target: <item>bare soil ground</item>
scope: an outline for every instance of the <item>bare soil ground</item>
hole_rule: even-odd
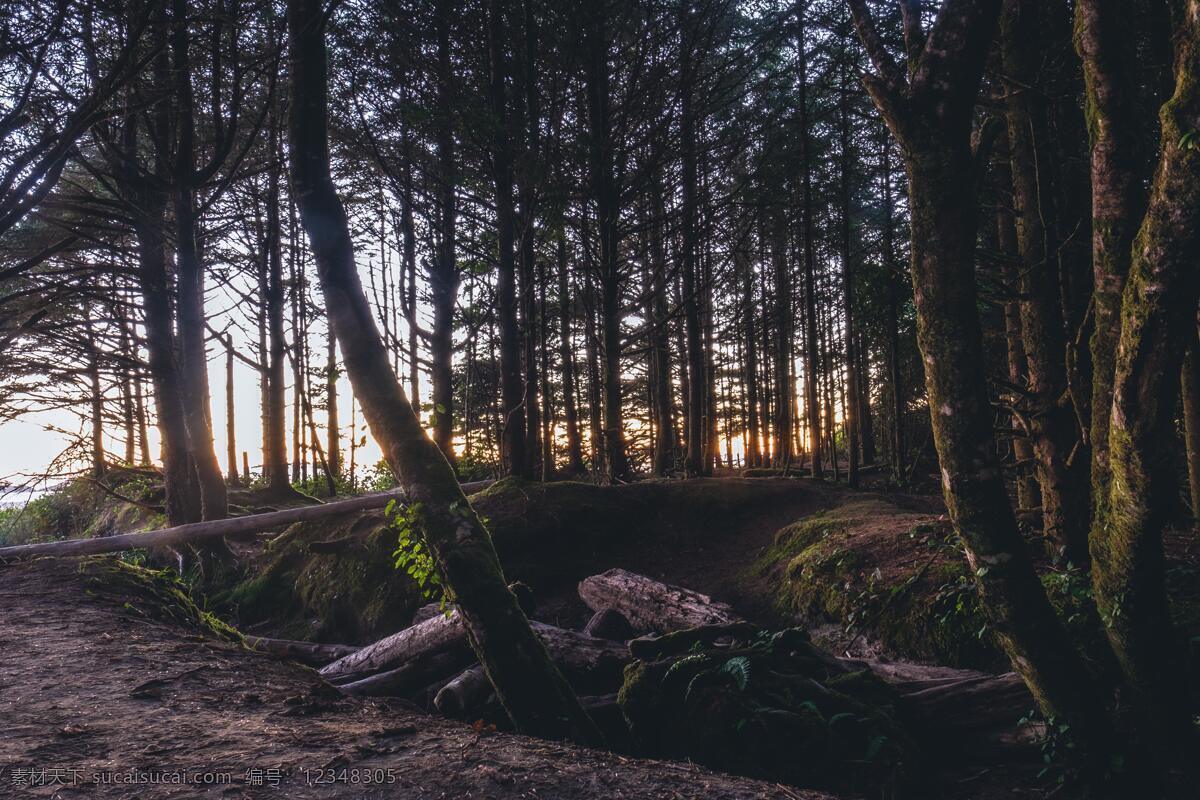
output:
[[[0,675],[0,797],[177,798],[208,797],[249,798],[783,798],[819,800],[827,795],[714,773],[686,764],[642,760],[514,735],[490,733],[422,714],[400,704],[343,698],[320,681],[312,671],[174,626],[152,621],[103,595],[88,596],[75,561],[46,561],[0,567],[0,647],[5,663]],[[97,782],[113,776],[160,781],[135,785]]]

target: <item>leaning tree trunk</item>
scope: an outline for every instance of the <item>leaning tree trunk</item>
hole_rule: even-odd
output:
[[[863,76],[870,95],[904,150],[909,183],[911,267],[918,320],[918,341],[925,366],[927,396],[946,505],[977,579],[982,603],[1005,651],[1046,715],[1066,720],[1080,736],[1083,747],[1101,757],[1109,751],[1111,726],[1100,697],[1035,573],[1006,493],[995,450],[990,402],[985,372],[974,268],[976,236],[975,155],[970,148],[971,116],[1000,9],[1000,0],[964,0],[942,4],[926,42],[918,22],[906,16],[912,64],[907,72],[887,53],[864,0],[851,0],[855,25],[877,71]]]
[[[290,163],[297,203],[314,255],[332,327],[345,353],[345,367],[368,423],[408,499],[418,529],[424,537],[468,629],[471,643],[518,731],[597,744],[601,736],[535,634],[504,579],[490,536],[463,494],[452,469],[434,442],[427,438],[394,373],[358,276],[348,221],[330,174],[327,122],[327,60],[322,3],[317,0],[289,0],[288,9],[290,100]]]
[[[1117,344],[1108,440],[1110,476],[1108,505],[1096,519],[1091,534],[1093,588],[1108,638],[1120,664],[1142,731],[1158,746],[1185,754],[1194,734],[1188,703],[1183,650],[1173,631],[1165,584],[1162,534],[1178,487],[1172,452],[1164,443],[1174,438],[1181,363],[1188,343],[1194,341],[1200,277],[1195,258],[1200,249],[1200,78],[1200,0],[1189,0],[1176,26],[1175,94],[1161,107],[1161,154],[1153,181],[1146,215],[1133,245],[1131,265],[1121,307],[1121,327]]]

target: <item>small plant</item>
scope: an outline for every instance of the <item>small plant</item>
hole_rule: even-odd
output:
[[[433,554],[429,549],[421,529],[421,504],[417,503],[401,506],[394,499],[386,505],[385,513],[390,519],[390,525],[398,532],[398,545],[393,554],[396,568],[404,570],[417,584],[426,600],[439,601],[444,609],[447,599]]]

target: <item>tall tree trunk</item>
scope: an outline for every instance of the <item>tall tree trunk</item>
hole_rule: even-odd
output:
[[[997,240],[1001,261],[1000,271],[1006,294],[1004,305],[1005,338],[1008,381],[1015,387],[1024,387],[1027,382],[1027,362],[1021,328],[1021,317],[1018,299],[1019,291],[1018,265],[1020,260],[1015,221],[1011,204],[1011,170],[1006,166],[999,178],[1001,197],[997,207]],[[1018,508],[1026,510],[1038,509],[1041,504],[1040,488],[1033,470],[1033,448],[1027,431],[1018,414],[1013,412],[1011,422],[1012,432],[1012,448],[1016,469],[1016,484]]]
[[[568,261],[565,227],[563,227],[557,242],[557,264],[561,374],[565,423],[566,427],[568,472],[573,475],[579,475],[585,472],[576,398],[577,387],[574,354],[571,339],[571,321],[575,304],[569,288]]]
[[[334,493],[337,479],[341,478],[341,437],[337,391],[337,378],[340,370],[337,361],[337,339],[331,325],[326,335],[327,353],[325,373],[326,381],[326,428],[327,438],[326,457],[328,472],[331,482],[331,497]]]
[[[858,392],[857,407],[863,461],[864,465],[872,465],[877,461],[873,412],[871,406],[871,375],[869,351],[865,333],[860,333],[856,350],[858,357]]]
[[[200,495],[193,464],[183,409],[170,301],[170,290],[162,231],[165,224],[165,197],[151,188],[139,198],[141,213],[134,223],[138,252],[138,276],[141,288],[148,366],[152,383],[163,466],[166,517],[170,526],[201,521]]]
[[[346,353],[346,369],[368,424],[405,492],[419,529],[467,626],[471,643],[517,730],[530,734],[599,744],[600,734],[555,666],[507,586],[491,538],[463,494],[454,473],[438,447],[426,435],[393,370],[358,276],[347,218],[330,173],[327,125],[327,57],[323,25],[324,9],[320,0],[290,0],[288,5],[291,173],[302,218],[316,261],[331,324]]]
[[[840,247],[844,308],[844,326],[847,392],[852,400],[846,404],[846,417],[843,422],[847,435],[847,484],[852,487],[857,486],[858,478],[861,433],[859,372],[854,319],[854,271],[851,262],[851,233],[850,229],[851,203],[851,135],[848,108],[849,88],[844,66],[842,80],[845,92],[839,102],[840,183],[841,204],[840,225]]]
[[[762,464],[759,410],[759,395],[757,333],[758,327],[753,270],[745,245],[740,244],[734,254],[735,263],[743,285],[743,294],[741,302],[741,328],[745,333],[745,355],[743,365],[743,384],[746,388],[747,424],[748,429],[745,456],[747,467],[757,467]],[[746,238],[750,237],[747,229]]]
[[[679,267],[681,282],[687,367],[686,385],[685,474],[690,475],[705,475],[704,443],[706,430],[703,410],[705,397],[704,360],[698,290],[696,285],[698,228],[697,220],[698,187],[696,143],[699,125],[696,116],[694,94],[695,67],[692,62],[692,46],[689,39],[680,47],[680,108],[680,155],[682,167],[680,253]],[[682,28],[686,37],[691,32],[692,23],[689,12],[684,12]]]
[[[498,258],[496,292],[500,345],[500,355],[503,465],[506,472],[521,477],[532,477],[525,447],[526,443],[520,330],[518,326],[514,242],[513,168],[506,93],[507,57],[505,52],[506,36],[503,14],[506,4],[498,0],[489,0],[488,11],[489,38],[490,96],[495,132],[491,156],[495,196],[498,248]]]
[[[452,466],[457,462],[453,446],[454,396],[453,387],[453,337],[454,315],[460,283],[460,275],[456,259],[457,223],[457,185],[458,175],[453,126],[455,87],[450,50],[449,26],[452,9],[448,0],[440,0],[437,13],[438,109],[436,148],[438,171],[438,248],[429,277],[434,319],[430,340],[433,392],[434,440]],[[410,350],[416,346],[416,297],[409,297]],[[413,365],[420,362],[415,348],[410,355]],[[411,218],[411,194],[405,206]],[[417,375],[415,370],[410,381],[416,387]],[[406,223],[406,258],[409,233]]]
[[[229,485],[235,486],[240,483],[236,437],[235,390],[234,375],[234,353],[232,336],[227,335],[224,342],[226,350],[226,439],[227,478]]]
[[[1075,7],[1075,45],[1082,61],[1091,152],[1093,307],[1094,326],[1090,345],[1093,371],[1090,428],[1092,500],[1096,520],[1106,516],[1110,482],[1109,447],[1109,424],[1122,297],[1132,255],[1134,237],[1146,203],[1142,180],[1145,149],[1140,139],[1140,106],[1136,82],[1137,62],[1133,4],[1078,0]]]
[[[790,467],[792,456],[792,430],[793,384],[792,375],[793,353],[793,295],[791,275],[791,265],[787,256],[787,229],[783,207],[777,205],[770,210],[771,224],[770,228],[772,271],[774,277],[775,325],[775,379],[774,454],[777,466],[784,468]]]
[[[121,360],[118,375],[121,402],[122,424],[124,435],[124,463],[129,466],[134,466],[136,459],[136,410],[135,406],[132,373],[137,355],[132,343],[133,335],[125,304],[124,292],[117,288],[114,280],[114,290],[116,294],[114,316],[119,329],[119,347]]]
[[[200,496],[191,455],[181,396],[182,390],[178,366],[165,240],[167,195],[157,173],[166,169],[157,162],[154,176],[143,175],[136,158],[139,149],[138,116],[129,111],[123,121],[123,159],[122,180],[134,201],[133,228],[137,251],[137,279],[141,295],[147,366],[153,390],[165,492],[164,503],[168,524],[172,526],[201,521]],[[145,122],[156,138],[166,137],[168,124],[165,105],[159,102]],[[154,81],[161,86],[166,82],[168,69],[166,50],[161,48],[153,63]],[[137,104],[137,93],[130,91],[130,109]],[[143,446],[143,456],[149,461],[148,447]]]
[[[675,428],[668,320],[666,251],[664,241],[664,229],[666,222],[666,211],[660,174],[656,170],[651,188],[653,219],[645,220],[649,230],[650,294],[648,321],[650,358],[652,381],[651,392],[652,418],[657,435],[652,461],[652,473],[666,477],[672,469],[677,442]]]
[[[267,396],[264,422],[263,477],[272,495],[289,495],[293,492],[289,476],[286,434],[286,342],[284,326],[286,295],[283,271],[282,228],[279,210],[281,173],[284,168],[280,143],[280,121],[273,112],[269,133],[271,150],[274,160],[267,177],[266,216],[266,275],[264,283],[267,348],[263,355]],[[293,359],[293,378],[295,383],[293,439],[296,467],[299,470],[299,424],[301,383],[300,376],[300,359],[298,353]],[[299,245],[294,236],[291,241],[293,308],[299,309],[301,288],[295,265],[295,250]],[[293,321],[293,331],[298,342],[299,320],[297,311]]]
[[[199,252],[193,178],[194,170],[194,112],[186,3],[182,0],[173,0],[172,65],[175,81],[173,101],[178,115],[174,181],[178,327],[182,400],[193,459],[201,494],[201,513],[204,520],[222,519],[228,515],[227,489],[214,449],[210,410],[204,301],[204,271]],[[205,546],[209,556],[227,559],[231,556],[222,540]]]
[[[621,362],[621,270],[619,249],[619,191],[616,185],[611,120],[608,56],[609,47],[605,11],[601,6],[588,10],[586,38],[585,77],[590,134],[589,151],[591,193],[596,203],[599,252],[598,270],[600,289],[601,344],[600,348],[603,391],[603,446],[608,478],[618,480],[629,478],[629,468],[625,450],[622,404]]]
[[[1047,161],[1050,153],[1045,104],[1038,94],[1039,66],[1041,60],[1039,0],[1005,0],[1001,47],[1006,78],[1006,114],[1018,243],[1021,257],[1019,310],[1026,357],[1030,408],[1027,414],[1041,492],[1044,538],[1050,552],[1076,564],[1086,563],[1088,509],[1083,459],[1075,459],[1073,453],[1081,444],[1068,385],[1066,336],[1058,268],[1058,237],[1054,200]]]
[[[588,370],[589,414],[589,441],[592,469],[598,476],[606,472],[603,432],[601,375],[598,337],[595,332],[597,325],[595,307],[595,290],[590,281],[587,287],[586,315],[589,323],[586,334],[585,356]]]
[[[525,449],[530,477],[543,475],[542,454],[540,387],[538,372],[538,332],[540,328],[536,298],[536,182],[535,177],[539,156],[539,111],[537,81],[537,33],[533,0],[523,0],[524,44],[521,80],[524,96],[521,111],[523,116],[525,144],[518,179],[520,296],[524,371]]]
[[[868,92],[903,148],[908,172],[911,233],[911,267],[918,318],[918,340],[925,366],[927,396],[947,507],[977,578],[982,603],[1011,662],[1031,690],[1043,712],[1066,721],[1080,737],[1081,747],[1103,758],[1109,754],[1111,728],[1101,698],[1050,603],[1032,565],[1005,490],[995,452],[989,394],[986,382],[974,269],[976,235],[975,156],[970,147],[971,122],[975,101],[1000,9],[1000,0],[952,0],[940,6],[927,39],[920,32],[920,23],[906,12],[912,64],[907,72],[885,50],[865,0],[849,0],[855,24],[876,70],[863,76]]]
[[[83,309],[87,352],[87,362],[86,371],[89,383],[90,416],[91,430],[90,440],[91,448],[92,473],[95,478],[102,478],[106,470],[105,453],[103,439],[104,432],[103,411],[104,398],[101,383],[99,355],[92,323],[92,310],[90,302],[85,302]]]
[[[806,410],[811,446],[811,476],[821,480],[824,474],[821,454],[822,432],[817,372],[820,355],[817,335],[815,269],[815,237],[813,219],[812,163],[809,111],[807,106],[808,66],[805,40],[807,0],[801,0],[796,3],[797,78],[797,112],[801,152],[802,236],[804,266],[805,338],[804,362]]]
[[[1093,589],[1105,629],[1131,693],[1128,700],[1138,716],[1139,732],[1149,740],[1154,751],[1194,757],[1196,736],[1188,708],[1184,650],[1173,629],[1166,593],[1162,536],[1178,486],[1171,450],[1163,445],[1174,436],[1180,369],[1187,346],[1194,341],[1200,273],[1196,268],[1196,253],[1200,252],[1200,142],[1195,141],[1200,129],[1200,0],[1187,0],[1174,24],[1176,92],[1159,111],[1162,130],[1159,163],[1151,187],[1147,212],[1136,237],[1120,313],[1121,327],[1117,343],[1108,439],[1110,476],[1108,505],[1096,519],[1091,535]]]
[[[900,352],[900,327],[899,320],[903,278],[900,267],[895,263],[894,222],[894,205],[892,195],[891,144],[885,130],[882,143],[883,221],[883,259],[887,280],[888,375],[892,405],[892,425],[890,446],[892,457],[892,472],[894,481],[898,484],[904,484],[906,475],[906,460],[904,432],[905,407]]]

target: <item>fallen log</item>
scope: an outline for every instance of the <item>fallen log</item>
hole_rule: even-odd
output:
[[[458,611],[452,611],[448,614],[440,614],[364,647],[333,662],[318,670],[323,677],[330,678],[351,673],[376,671],[443,651],[466,642],[466,630]]]
[[[708,596],[685,588],[670,585],[621,569],[611,569],[604,573],[586,578],[578,584],[579,595],[592,611],[611,609],[621,613],[636,629],[669,632],[702,625],[730,623],[741,619],[731,607]]]
[[[211,521],[192,523],[150,531],[119,534],[97,538],[73,539],[11,546],[0,548],[0,565],[8,561],[36,557],[60,557],[83,556],[117,552],[138,548],[171,547],[224,537],[238,538],[263,534],[285,525],[385,507],[390,501],[402,502],[403,496],[397,492],[383,492],[338,501]],[[492,480],[462,484],[463,492],[469,494],[491,485]]]
[[[431,682],[453,674],[475,658],[465,644],[446,651],[424,655],[395,668],[338,686],[339,690],[346,694],[361,696],[384,696],[403,697],[415,694]]]
[[[362,648],[320,669],[320,674],[327,679],[336,681],[339,677],[386,669],[401,670],[412,662],[453,649],[468,647],[466,630],[457,612],[448,615],[441,614]],[[620,682],[622,668],[631,658],[624,645],[531,620],[531,625],[569,682],[583,690],[612,691]]]
[[[486,703],[494,690],[482,666],[477,664],[462,672],[451,680],[436,693],[433,702],[435,708],[444,715],[451,717],[457,717]]]
[[[636,636],[636,632],[628,620],[621,613],[609,608],[605,608],[596,612],[585,626],[583,630],[584,634],[598,638],[616,641],[627,641]]]
[[[614,691],[620,687],[624,666],[633,659],[627,647],[621,643],[593,637],[577,632],[531,620],[531,626],[546,647],[547,651],[576,691],[585,694],[599,694]]]
[[[439,652],[460,643],[466,643],[466,630],[456,610],[448,608],[443,612],[441,604],[428,604],[417,611],[416,618],[424,618],[411,626],[362,648],[356,652],[325,666],[319,671],[324,678],[331,679],[354,673],[370,673],[429,654]],[[509,585],[523,611],[528,615],[532,613],[535,604],[532,590],[525,584],[518,581]],[[434,609],[439,611],[435,614],[427,617]]]
[[[245,636],[245,642],[251,649],[294,660],[312,666],[321,666],[356,652],[359,648],[354,646],[338,644],[325,644],[252,636]]]

